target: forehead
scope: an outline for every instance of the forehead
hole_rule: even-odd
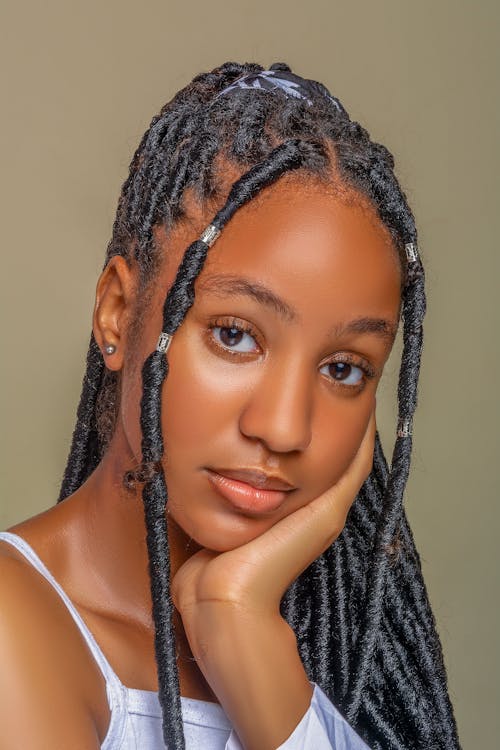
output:
[[[353,192],[326,185],[316,181],[304,181],[289,175],[265,189],[236,212],[208,253],[206,262],[195,285],[196,298],[217,292],[210,280],[221,275],[240,276],[271,288],[297,309],[313,305],[337,308],[339,315],[378,313],[394,317],[400,301],[401,272],[399,259],[390,234],[366,199]],[[176,268],[185,249],[209,222],[215,212],[204,211],[193,203],[191,207],[190,219],[169,238],[167,253],[170,258],[165,264],[167,278],[163,278],[163,295],[173,280]]]
[[[369,204],[351,193],[336,194],[320,185],[282,182],[263,192],[259,198],[242,207],[224,229],[219,238],[210,250],[196,287],[202,294],[210,277],[223,274],[240,275],[264,283],[298,304],[310,302],[312,297],[331,308],[333,296],[345,304],[358,304],[363,297],[368,308],[372,304],[379,306],[387,299],[389,312],[394,303],[399,304],[399,291],[401,279],[400,262],[389,233]]]

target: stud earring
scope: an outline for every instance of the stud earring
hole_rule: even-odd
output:
[[[105,352],[110,355],[116,352],[116,346],[113,344],[108,344],[106,345],[105,346]]]

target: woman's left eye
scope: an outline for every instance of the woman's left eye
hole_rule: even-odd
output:
[[[218,344],[231,351],[243,353],[250,353],[256,350],[257,346],[254,337],[250,335],[247,331],[237,327],[217,326],[213,326],[211,330]]]
[[[325,373],[328,377],[337,381],[341,381],[343,385],[354,386],[359,384],[363,381],[364,374],[363,369],[349,362],[336,361],[325,364],[320,368],[320,372],[326,369]]]

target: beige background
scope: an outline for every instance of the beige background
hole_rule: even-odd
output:
[[[398,171],[416,213],[427,271],[429,304],[412,477],[406,499],[441,637],[463,746],[469,749],[498,746],[497,668],[498,605],[495,588],[497,578],[498,464],[498,276],[498,163],[496,153],[499,108],[494,76],[498,63],[498,3],[445,0],[340,2],[336,0],[225,2],[176,2],[113,0],[3,2],[1,43],[3,88],[1,179],[4,332],[2,477],[4,482],[0,522],[2,529],[55,503],[72,431],[89,333],[95,283],[100,271],[120,188],[132,154],[151,117],[168,98],[196,74],[226,60],[286,61],[300,74],[324,81],[362,123],[396,155]],[[394,358],[384,385],[379,418],[389,450],[395,423],[393,392],[397,363]]]

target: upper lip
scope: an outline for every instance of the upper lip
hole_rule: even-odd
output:
[[[280,476],[268,474],[259,469],[251,468],[227,469],[229,468],[213,468],[211,470],[223,476],[247,483],[257,489],[289,491],[297,488]]]

